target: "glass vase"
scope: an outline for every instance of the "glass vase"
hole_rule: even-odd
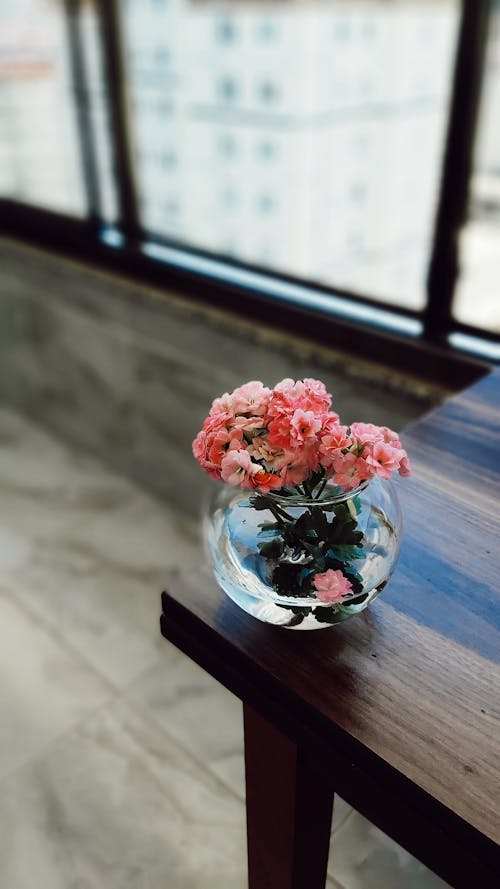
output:
[[[297,492],[260,494],[220,484],[216,485],[204,517],[204,534],[217,581],[226,594],[246,612],[264,622],[292,629],[319,629],[334,625],[364,610],[385,586],[397,560],[400,544],[402,519],[394,484],[376,477],[347,493],[329,483],[317,497],[302,496]],[[325,575],[341,581],[342,595],[316,589]]]

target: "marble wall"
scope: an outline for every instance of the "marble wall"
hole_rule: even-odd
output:
[[[214,396],[249,379],[259,378],[271,386],[283,377],[317,376],[323,379],[334,395],[336,407],[346,421],[359,418],[400,428],[427,409],[444,394],[421,382],[340,353],[249,323],[222,311],[195,305],[158,290],[142,287],[6,239],[0,241],[0,401],[15,407],[77,446],[87,450],[194,515],[207,481],[194,466],[190,444]]]

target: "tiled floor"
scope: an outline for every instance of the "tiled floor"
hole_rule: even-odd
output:
[[[242,889],[246,886],[241,713],[238,701],[158,636],[159,592],[173,570],[198,557],[197,529],[137,486],[66,447],[17,414],[3,409],[0,413],[0,805],[0,886],[5,889]],[[329,889],[434,889],[443,884],[339,800],[335,809],[335,859],[330,868]]]

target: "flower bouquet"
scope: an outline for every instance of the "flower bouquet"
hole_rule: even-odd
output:
[[[410,475],[409,459],[395,431],[359,421],[346,427],[331,406],[332,399],[322,382],[310,378],[299,381],[284,379],[271,390],[258,381],[251,381],[215,399],[202,428],[193,442],[193,452],[201,467],[215,480],[225,482],[214,495],[205,528],[217,579],[226,593],[248,612],[266,622],[303,629],[335,624],[365,607],[385,585],[398,555],[401,519],[395,493],[387,483],[393,474]]]

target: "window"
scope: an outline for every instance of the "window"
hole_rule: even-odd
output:
[[[234,23],[231,19],[226,18],[216,22],[216,39],[222,43],[230,43],[234,41],[236,36],[236,31]]]
[[[47,0],[0,0],[0,183],[0,194],[33,204],[81,216],[88,210],[81,170],[74,97],[72,87],[65,18],[61,6]]]
[[[459,4],[450,0],[416,2],[283,3],[267,18],[262,16],[262,4],[243,2],[233,5],[230,16],[221,16],[216,3],[184,1],[164,8],[159,16],[147,3],[138,2],[132,15],[125,14],[127,84],[139,106],[129,122],[134,141],[141,145],[152,140],[161,146],[177,134],[179,163],[175,171],[186,198],[185,235],[188,246],[222,254],[227,240],[226,224],[220,213],[220,195],[230,190],[234,176],[241,180],[245,193],[237,203],[225,202],[244,248],[245,261],[259,265],[262,252],[251,206],[266,223],[277,272],[367,295],[385,303],[420,311],[425,305],[427,268],[431,249],[459,18]],[[146,106],[152,93],[172,100],[172,121],[140,115],[141,102]],[[135,172],[145,192],[154,195],[160,184],[151,165],[140,159]],[[161,39],[170,57],[173,77],[167,80],[155,57]],[[209,147],[223,123],[225,132],[217,137],[220,152],[227,164],[214,167]],[[139,49],[151,61],[147,83],[143,83],[134,52]],[[150,213],[142,215],[145,228],[162,234],[161,220]]]
[[[343,313],[446,344],[449,334],[476,332],[491,341],[500,330],[499,300],[500,144],[498,140],[500,96],[500,2],[441,0],[310,0],[306,3],[244,0],[224,6],[214,0],[81,0],[0,0],[0,126],[6,134],[0,161],[0,197],[87,217],[117,228],[105,237],[126,251],[130,242],[158,262],[175,249],[176,261],[200,270],[216,262],[218,276],[247,287],[249,300],[257,287],[249,271],[267,269],[258,286],[272,300],[277,293],[327,314],[342,308]],[[482,66],[485,71],[477,133],[473,111],[480,95]],[[460,275],[456,283],[456,243],[460,228]],[[475,138],[473,176],[467,161]],[[469,188],[467,225],[463,217]]]

